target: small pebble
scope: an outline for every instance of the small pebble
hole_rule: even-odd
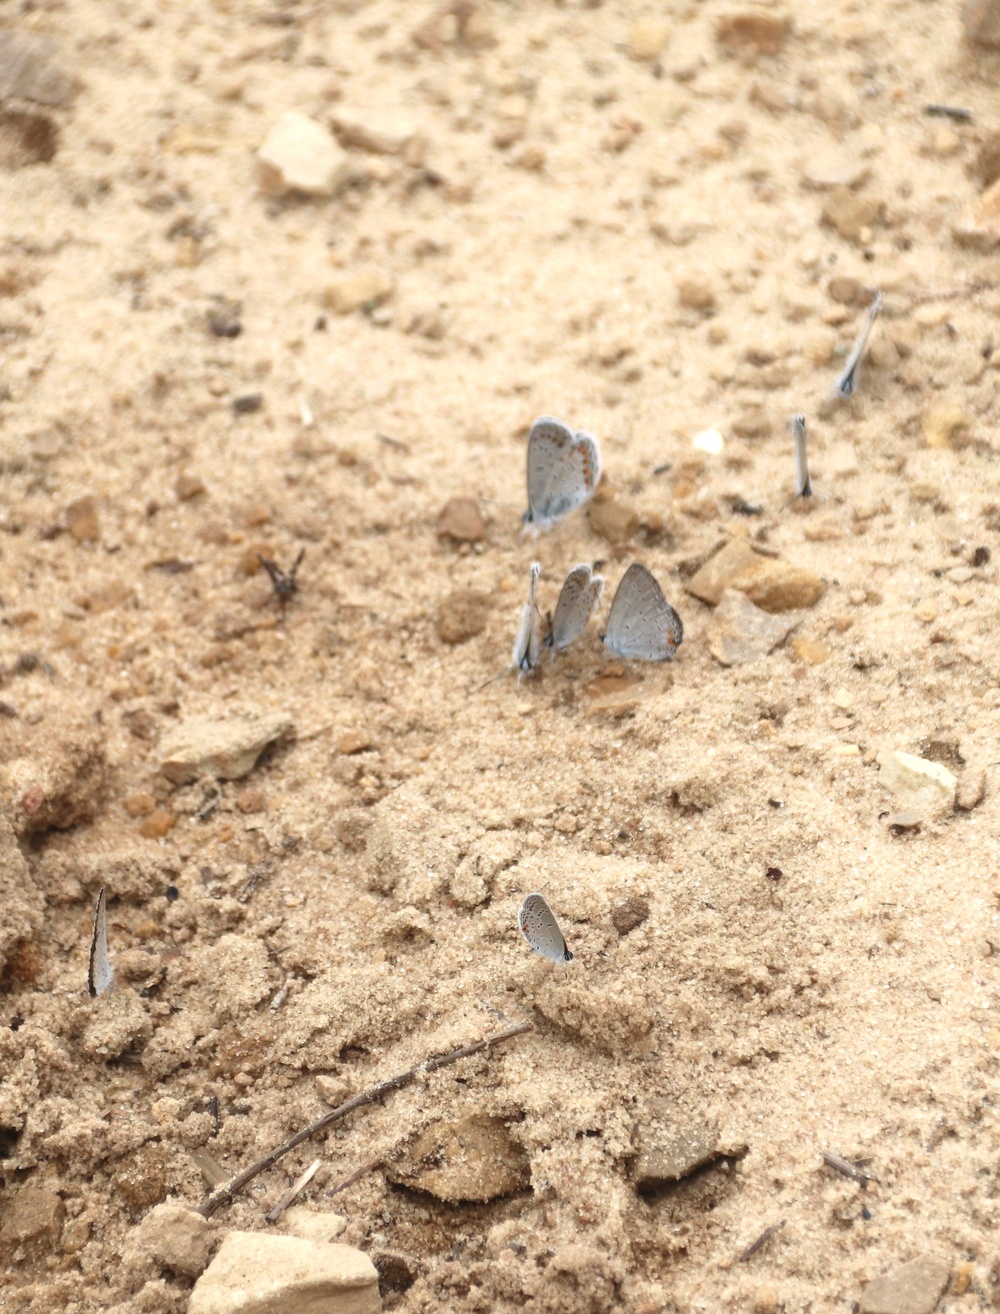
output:
[[[445,597],[439,605],[437,620],[437,631],[440,639],[450,645],[464,642],[482,632],[486,626],[493,607],[493,601],[490,595],[474,590],[455,590]]]
[[[177,819],[173,814],[161,809],[157,809],[148,816],[139,829],[143,837],[151,839],[160,839],[165,837],[176,824]]]
[[[648,919],[650,915],[650,906],[648,900],[640,896],[633,895],[626,899],[612,910],[611,919],[614,926],[619,935],[623,937],[627,935]]]
[[[1000,178],[963,211],[952,227],[952,237],[960,245],[980,250],[988,250],[1000,245]]]
[[[665,49],[670,35],[670,25],[656,18],[644,18],[637,21],[633,27],[629,36],[628,47],[630,56],[637,61],[651,61],[657,59]]]
[[[732,52],[747,53],[777,54],[783,47],[786,36],[786,21],[778,14],[761,9],[738,11],[721,17],[716,24],[715,35],[717,42]]]
[[[342,756],[354,755],[367,750],[373,747],[373,741],[370,735],[362,731],[349,731],[338,740],[337,750]]]
[[[791,639],[790,647],[795,657],[806,665],[819,665],[828,660],[832,655],[832,650],[825,644],[820,641],[801,637]]]
[[[986,776],[985,771],[968,770],[963,773],[959,780],[955,802],[956,807],[962,810],[971,811],[984,799],[986,788]]]
[[[617,544],[629,542],[636,534],[640,525],[640,519],[637,512],[631,507],[615,500],[591,501],[588,510],[588,522],[593,531],[610,543]]]
[[[365,307],[374,307],[391,297],[395,289],[394,280],[384,272],[372,269],[344,275],[327,286],[323,295],[323,302],[326,308],[339,315],[351,314]]]
[[[716,297],[714,289],[709,281],[702,277],[689,276],[678,280],[677,285],[678,301],[682,306],[704,312],[714,310],[716,303]]]
[[[289,111],[274,125],[257,154],[259,188],[267,195],[278,196],[295,191],[313,197],[330,197],[351,173],[349,157],[328,131],[315,121],[296,111]]]
[[[934,449],[946,449],[959,446],[971,426],[971,419],[957,403],[942,401],[930,403],[922,414],[922,429],[927,446]]]
[[[175,492],[179,501],[190,501],[206,492],[205,486],[201,479],[186,473],[179,475],[175,483]]]
[[[99,540],[100,530],[96,499],[88,495],[74,501],[66,509],[66,523],[70,534],[78,542],[91,542]]]
[[[437,532],[439,536],[450,538],[456,542],[475,543],[482,542],[485,538],[485,527],[476,498],[469,497],[456,497],[449,500],[440,511],[437,521]]]
[[[928,1255],[918,1258],[872,1280],[862,1291],[860,1301],[860,1314],[932,1314],[948,1283],[951,1271],[948,1263],[943,1259]]]
[[[149,815],[156,811],[156,799],[151,793],[132,793],[123,798],[122,805],[129,816],[135,818]]]

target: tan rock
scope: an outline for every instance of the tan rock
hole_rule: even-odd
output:
[[[611,920],[618,934],[623,937],[627,935],[648,919],[650,915],[650,906],[648,900],[640,896],[631,895],[613,909],[611,913]]]
[[[206,775],[224,779],[239,779],[251,771],[266,746],[293,730],[293,719],[286,713],[248,710],[223,719],[205,718],[186,722],[164,739],[159,752],[159,770],[173,783],[184,783]]]
[[[870,166],[858,157],[836,148],[810,155],[801,175],[802,185],[812,190],[827,191],[840,187],[853,190],[863,185],[870,175]],[[870,295],[864,304],[870,304]]]
[[[639,530],[640,519],[636,511],[626,504],[613,500],[592,501],[588,507],[588,520],[591,530],[612,544],[629,542]]]
[[[180,1205],[165,1203],[156,1206],[144,1217],[131,1241],[133,1252],[147,1257],[160,1267],[189,1277],[198,1277],[208,1265],[211,1247],[212,1229],[208,1221],[194,1210]]]
[[[445,1202],[483,1202],[525,1190],[530,1180],[529,1164],[523,1150],[512,1139],[502,1118],[473,1114],[458,1121],[433,1123],[413,1141],[401,1163],[390,1168],[387,1174],[392,1181],[426,1192]]]
[[[401,116],[396,116],[380,108],[343,107],[336,110],[331,119],[332,128],[339,142],[345,147],[354,148],[374,154],[395,155],[403,154],[414,140],[417,134],[413,123]]]
[[[953,226],[952,233],[954,240],[961,245],[982,250],[990,249],[1000,244],[1000,178],[966,208]]]
[[[327,130],[315,121],[296,111],[289,111],[273,126],[257,154],[259,188],[266,194],[276,196],[294,192],[316,197],[330,197],[349,176],[350,163],[347,155]]]
[[[395,289],[394,280],[383,271],[372,269],[346,274],[328,285],[324,292],[323,302],[327,309],[339,315],[346,315],[368,306],[374,307],[391,297]]]
[[[754,663],[762,659],[785,640],[788,634],[799,622],[798,616],[779,617],[771,615],[757,606],[741,591],[726,589],[713,616],[709,629],[709,650],[720,664],[727,667]]]
[[[809,570],[779,560],[758,555],[744,540],[734,539],[728,543],[698,571],[686,586],[688,592],[715,607],[727,589],[735,589],[747,595],[758,607],[771,614],[811,607],[822,597],[826,587],[821,579]]]
[[[641,1190],[680,1180],[720,1156],[718,1127],[711,1123],[696,1119],[680,1120],[675,1105],[667,1100],[654,1098],[648,1101],[637,1134],[638,1154],[634,1170],[634,1179],[637,1189]]]
[[[799,637],[792,640],[790,646],[795,657],[805,665],[819,665],[828,660],[832,655],[832,650],[825,644],[820,641],[803,637]]]
[[[961,18],[966,37],[970,42],[991,47],[1000,46],[1000,0],[965,0],[961,13]]]
[[[41,1187],[22,1185],[5,1197],[3,1212],[0,1216],[0,1243],[12,1249],[18,1246],[43,1246],[51,1251],[58,1245],[65,1217],[65,1207],[60,1195]]]
[[[750,8],[721,17],[718,21],[715,30],[716,41],[733,52],[757,52],[767,54],[776,54],[781,50],[785,42],[787,27],[786,20],[780,15],[771,10]]]
[[[962,436],[966,434],[971,426],[971,419],[957,402],[938,401],[930,404],[924,411],[922,417],[922,427],[925,440],[928,446],[935,449],[944,449],[962,445]]]
[[[337,742],[337,750],[341,755],[350,756],[367,750],[373,747],[373,740],[371,735],[364,731],[355,730],[346,732]]]
[[[453,591],[443,599],[439,607],[437,622],[437,632],[442,641],[448,644],[458,644],[484,631],[494,602],[490,595],[474,590],[461,589]]]
[[[95,497],[87,495],[73,502],[66,508],[66,520],[69,533],[78,542],[98,541],[100,534],[99,519]]]
[[[293,1235],[306,1240],[322,1242],[331,1242],[345,1230],[348,1220],[345,1216],[326,1210],[313,1209],[303,1205],[293,1205],[282,1214],[282,1223],[284,1230]]]
[[[438,536],[450,538],[457,542],[477,543],[485,540],[485,527],[476,499],[471,497],[457,497],[449,499],[438,515],[437,530]]]
[[[932,1256],[922,1256],[876,1278],[865,1288],[860,1301],[860,1314],[932,1314],[944,1291],[951,1273],[950,1265],[943,1259]]]
[[[198,1280],[190,1296],[187,1314],[377,1314],[381,1309],[377,1270],[365,1254],[351,1246],[262,1233],[230,1232],[212,1262]]]
[[[714,309],[716,302],[715,292],[710,282],[703,277],[689,276],[678,280],[677,287],[678,302],[683,306],[705,312]]]
[[[628,48],[630,56],[637,61],[651,61],[657,59],[663,52],[669,40],[670,28],[668,24],[657,18],[647,17],[638,20],[634,25],[629,35]]]
[[[974,809],[983,800],[986,790],[986,776],[983,770],[969,770],[962,773],[957,788],[955,804],[957,808],[967,811]]]
[[[844,240],[854,242],[861,240],[866,229],[870,229],[881,218],[884,203],[876,197],[859,195],[847,187],[835,187],[824,205],[821,217],[822,222],[833,227]]]
[[[927,816],[949,813],[954,809],[957,789],[957,778],[942,764],[900,751],[884,751],[877,756],[880,769],[880,783],[889,790],[908,808]]]
[[[11,29],[0,31],[0,100],[15,99],[26,100],[53,107],[65,108],[72,102],[80,88],[79,80],[64,69],[59,62],[59,46],[55,39],[42,33]]]

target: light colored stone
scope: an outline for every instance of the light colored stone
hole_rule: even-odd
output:
[[[588,520],[591,530],[612,544],[629,542],[639,530],[640,520],[638,514],[631,506],[613,499],[594,500],[588,507]]]
[[[923,1256],[876,1278],[868,1284],[861,1296],[860,1307],[861,1314],[932,1314],[944,1291],[951,1273],[950,1265],[942,1259],[932,1256]]]
[[[743,540],[733,539],[709,560],[686,585],[687,591],[713,606],[718,604],[727,589],[736,589],[745,594],[759,607],[770,613],[793,611],[813,606],[823,595],[826,587],[821,579],[809,570],[758,554]]]
[[[753,52],[767,54],[776,54],[783,48],[788,24],[780,14],[761,8],[748,8],[721,17],[717,23],[715,33],[716,39],[721,45],[734,52]]]
[[[284,1229],[289,1233],[302,1239],[324,1243],[333,1241],[346,1228],[348,1220],[346,1216],[331,1212],[314,1209],[304,1205],[292,1205],[281,1215]]]
[[[670,26],[661,20],[653,17],[646,17],[638,20],[634,25],[629,35],[628,48],[630,56],[637,61],[651,61],[657,59],[663,52],[668,42],[670,34]]]
[[[710,282],[704,277],[691,275],[678,280],[677,285],[678,300],[681,305],[688,308],[706,312],[715,308],[716,300],[715,292]]]
[[[323,302],[327,309],[338,315],[347,315],[367,306],[374,307],[391,297],[395,290],[394,280],[382,270],[370,269],[346,274],[327,285],[323,295]]]
[[[798,636],[792,640],[790,646],[796,658],[805,665],[819,665],[828,660],[832,655],[831,649],[825,644],[820,641]]]
[[[823,208],[821,219],[823,223],[833,227],[844,240],[854,242],[862,241],[869,230],[881,218],[884,203],[876,197],[860,195],[847,187],[838,186],[833,189]]]
[[[905,752],[885,750],[878,755],[880,770],[880,782],[909,808],[928,816],[951,812],[956,804],[957,778],[941,763],[930,761]]]
[[[1000,178],[966,208],[953,226],[952,233],[954,240],[961,245],[982,250],[988,250],[1000,244]]]
[[[967,811],[974,809],[983,800],[986,790],[986,776],[983,770],[967,770],[962,773],[958,784],[955,803],[957,808]]]
[[[80,498],[69,504],[66,510],[66,523],[71,536],[78,542],[87,542],[98,541],[100,534],[99,517],[95,498],[89,495]]]
[[[369,1258],[354,1247],[308,1240],[297,1237],[262,1233],[230,1232],[212,1262],[198,1280],[190,1296],[187,1314],[377,1314],[381,1309],[377,1271]]]
[[[342,107],[331,116],[331,123],[338,140],[346,147],[351,147],[374,154],[393,155],[402,154],[414,140],[417,134],[413,124],[401,116],[396,116],[380,108]]]
[[[49,106],[65,108],[73,101],[80,87],[79,80],[65,71],[58,62],[59,47],[55,39],[42,33],[8,29],[0,31],[0,100],[15,98]]]
[[[957,402],[937,401],[930,404],[924,411],[922,417],[922,427],[925,440],[928,446],[934,449],[946,449],[961,445],[963,435],[967,433],[971,425],[971,419]]]
[[[453,497],[445,504],[438,516],[437,531],[439,536],[450,538],[457,542],[478,543],[485,539],[485,527],[476,499],[472,497]]]
[[[297,192],[316,197],[330,197],[350,174],[350,164],[348,157],[329,132],[318,123],[297,111],[288,111],[271,129],[257,154],[259,187],[267,195],[282,195],[289,192]]]
[[[638,1153],[634,1170],[634,1179],[637,1189],[647,1189],[682,1179],[720,1156],[718,1126],[695,1119],[679,1120],[675,1104],[667,1100],[655,1098],[648,1101],[637,1132]]]
[[[165,1203],[156,1206],[143,1218],[132,1241],[132,1247],[137,1254],[144,1254],[160,1267],[190,1277],[198,1277],[209,1263],[212,1229],[208,1221],[194,1210],[181,1205]]]
[[[458,1121],[433,1123],[412,1142],[401,1162],[388,1168],[387,1175],[395,1183],[426,1192],[445,1202],[484,1202],[526,1189],[530,1179],[529,1165],[523,1150],[512,1139],[503,1119],[480,1114],[472,1114]]]
[[[736,590],[725,590],[709,626],[709,650],[720,664],[727,667],[754,663],[762,659],[783,641],[799,621],[797,616],[774,617],[753,604],[745,594]]]
[[[840,187],[854,190],[866,182],[870,174],[870,166],[855,156],[835,148],[829,151],[811,155],[801,174],[802,185],[812,190],[827,191]]]
[[[250,772],[266,746],[293,730],[293,719],[285,712],[249,711],[234,713],[224,720],[209,718],[194,720],[184,723],[165,739],[160,748],[158,769],[173,783],[185,783],[203,776],[211,776],[223,779],[239,779]]]

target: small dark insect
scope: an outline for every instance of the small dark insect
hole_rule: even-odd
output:
[[[252,393],[238,396],[234,398],[232,403],[235,414],[239,415],[254,414],[262,409],[264,400],[262,393]]]
[[[932,103],[925,105],[924,112],[930,116],[947,117],[956,122],[971,122],[973,113],[968,109]]]
[[[773,798],[769,798],[768,802],[771,807],[775,809],[780,809],[785,806],[783,801]]]
[[[654,476],[658,476],[668,472],[673,468],[673,464],[670,462],[666,462],[654,467],[652,473]]]
[[[24,1020],[23,1016],[19,1014],[15,1014],[11,1019],[9,1025],[11,1030],[16,1032],[20,1027],[24,1025]]]
[[[283,571],[275,562],[264,558],[258,553],[259,561],[269,575],[273,588],[283,607],[298,589],[297,578],[297,570],[304,556],[305,549],[301,548],[292,566],[288,572]]]
[[[870,1221],[872,1217],[871,1211],[866,1206],[862,1206],[861,1215],[864,1221]]]
[[[176,886],[171,885],[166,888],[165,896],[168,902],[173,902],[180,898],[179,891]]]
[[[767,868],[765,875],[767,879],[774,882],[780,881],[783,877],[783,873],[781,869],[775,866],[771,866]]]

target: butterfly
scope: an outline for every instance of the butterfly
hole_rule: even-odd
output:
[[[601,476],[601,462],[596,438],[583,431],[575,432],[554,417],[541,417],[532,424],[527,444],[527,481],[528,509],[523,518],[524,523],[539,529],[549,528],[562,517],[586,503],[593,495]]]
[[[533,892],[525,898],[521,906],[518,917],[519,928],[533,951],[557,963],[567,963],[575,957],[569,950],[562,932],[555,917],[543,896]]]
[[[522,610],[520,623],[512,653],[513,666],[520,673],[530,672],[538,665],[542,643],[540,621],[536,603],[536,591],[541,568],[539,562],[531,564],[528,599]]]
[[[835,394],[845,398],[855,393],[859,379],[861,362],[865,352],[869,335],[883,304],[883,294],[879,290],[870,306],[865,321],[844,367],[835,384]]]
[[[622,658],[655,661],[671,661],[683,639],[683,627],[680,617],[665,598],[659,584],[647,568],[639,563],[633,563],[620,582],[612,604],[602,641],[609,651]]]
[[[582,633],[601,596],[605,582],[602,576],[594,573],[590,564],[581,564],[574,567],[568,574],[562,586],[549,632],[544,645],[558,652],[571,645]]]

